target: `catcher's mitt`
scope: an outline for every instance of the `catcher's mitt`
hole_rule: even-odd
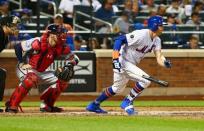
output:
[[[61,80],[65,81],[69,81],[74,75],[73,65],[71,64],[67,64],[69,65],[66,65],[62,68],[58,68],[55,72],[55,76],[59,78]]]

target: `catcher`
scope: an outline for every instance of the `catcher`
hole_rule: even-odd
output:
[[[28,93],[31,88],[43,84],[49,85],[49,87],[41,94],[40,98],[42,102],[40,106],[40,112],[60,112],[64,109],[57,107],[53,105],[61,93],[68,87],[68,81],[73,77],[74,73],[73,66],[79,62],[79,58],[71,52],[69,46],[63,43],[66,42],[62,38],[63,34],[65,30],[61,26],[54,24],[50,24],[45,32],[40,38],[36,38],[25,41],[15,46],[15,50],[19,63],[17,66],[17,75],[21,82],[16,88],[11,96],[9,101],[6,102],[6,107],[5,112],[12,112],[17,113],[20,106],[20,104],[23,99]],[[55,59],[62,56],[65,56],[66,63],[64,67],[59,68],[55,71],[50,71],[46,69],[53,63]],[[22,53],[26,53],[23,57]]]

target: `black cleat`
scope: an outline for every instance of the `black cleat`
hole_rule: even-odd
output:
[[[6,108],[5,107],[5,112],[13,113],[17,113],[18,111],[18,107],[12,107],[10,106],[10,102],[8,100],[5,104]]]
[[[52,113],[56,112],[60,112],[64,111],[63,108],[56,107],[52,107],[46,106],[44,108],[40,108],[40,111],[43,112],[54,112]]]

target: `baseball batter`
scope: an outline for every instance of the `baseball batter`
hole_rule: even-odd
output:
[[[153,16],[148,19],[148,29],[136,30],[128,34],[117,37],[114,44],[113,53],[112,58],[113,56],[113,61],[114,81],[113,85],[105,89],[97,99],[89,104],[86,109],[89,111],[99,113],[106,113],[108,112],[100,108],[100,104],[107,99],[112,96],[123,91],[127,84],[129,80],[135,81],[135,85],[130,92],[123,101],[120,107],[126,111],[128,115],[133,115],[138,112],[134,110],[133,103],[134,99],[140,94],[141,94],[143,90],[149,86],[151,82],[143,78],[142,75],[150,76],[142,70],[136,66],[144,57],[148,53],[153,51],[156,57],[157,63],[161,66],[168,68],[170,68],[172,63],[164,57],[161,52],[161,40],[158,36],[162,33],[164,24],[162,16]]]
[[[45,84],[50,86],[42,93],[40,98],[42,101],[40,108],[40,111],[45,112],[60,112],[64,109],[57,107],[53,105],[61,93],[63,91],[68,87],[68,81],[74,76],[73,66],[77,64],[79,60],[78,57],[71,52],[69,46],[67,46],[62,38],[64,30],[60,25],[52,24],[48,26],[46,33],[43,34],[41,38],[36,38],[25,41],[15,46],[15,50],[19,63],[17,66],[17,75],[21,82],[16,88],[11,96],[9,101],[6,102],[6,107],[5,112],[12,112],[17,113],[21,102],[26,95],[32,87],[37,87],[38,85]],[[64,67],[59,68],[54,72],[46,69],[53,63],[55,59],[62,56],[64,56],[67,61]],[[24,58],[22,53],[25,53]]]

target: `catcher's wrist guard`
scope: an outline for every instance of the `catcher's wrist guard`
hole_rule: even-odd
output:
[[[59,78],[58,79],[65,81],[67,81],[68,82],[72,77],[73,79],[74,73],[73,65],[72,64],[68,64],[66,65],[62,68],[58,68],[55,72],[55,76]]]

